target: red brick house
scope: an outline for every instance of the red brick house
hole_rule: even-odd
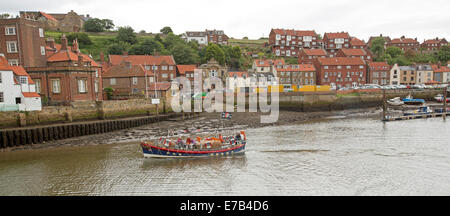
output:
[[[409,49],[415,51],[419,51],[420,47],[420,43],[417,41],[417,37],[416,39],[409,38],[405,38],[405,36],[400,37],[402,38],[396,38],[391,40],[387,45],[387,47],[395,46],[400,48],[404,51],[408,50]]]
[[[215,30],[205,30],[207,38],[208,43],[212,43],[226,45],[228,44],[228,40],[229,40],[228,36],[225,34],[223,30],[217,30],[213,29]]]
[[[347,57],[356,58],[360,58],[367,61],[372,61],[373,57],[372,53],[368,50],[364,49],[341,49],[337,51],[336,57]]]
[[[126,52],[122,55],[109,55],[109,62],[104,66],[108,67],[112,66],[119,65],[123,62],[129,62],[133,65],[142,65],[146,71],[153,73],[153,70],[156,74],[156,82],[169,82],[173,80],[177,75],[177,70],[175,61],[173,56],[146,55],[128,55]]]
[[[323,49],[304,49],[299,52],[298,61],[299,64],[312,64],[314,59],[319,58],[323,58],[327,57],[327,52]]]
[[[384,85],[389,85],[390,83],[390,74],[391,66],[385,62],[371,62],[369,63],[368,64],[368,72],[367,83],[373,84]]]
[[[335,57],[338,50],[344,48],[350,48],[350,43],[351,39],[350,35],[346,32],[339,32],[337,33],[325,33],[323,39],[324,45],[329,57]]]
[[[438,50],[443,46],[448,46],[448,41],[444,38],[440,39],[438,38],[434,38],[436,39],[424,40],[424,41],[421,45],[422,50],[425,51],[433,51]]]
[[[366,75],[367,69],[366,62],[360,58],[340,57],[334,57],[332,58],[318,58],[313,62],[317,72],[317,76],[316,80],[318,85],[329,85],[333,88],[350,87],[354,87],[366,84]]]
[[[73,47],[69,47],[65,34],[61,38],[61,45],[57,47],[52,47],[52,43],[49,44],[47,48],[53,52],[47,57],[47,65],[42,67],[29,67],[27,70],[36,85],[37,90],[43,98],[47,98],[50,103],[54,102],[58,103],[62,102],[65,103],[73,101],[102,100],[103,95],[102,90],[102,80],[101,67],[89,56],[80,52],[77,41],[73,41]]]
[[[308,30],[304,31],[296,30],[272,29],[269,36],[269,45],[271,48],[273,53],[277,56],[298,57],[299,51],[303,49],[320,48],[317,35],[315,31]]]
[[[315,85],[316,83],[316,72],[315,67],[311,64],[301,64],[297,65],[284,65],[283,68],[277,69],[277,76],[279,80],[280,85]]]
[[[102,76],[103,80],[103,87],[110,87],[114,89],[114,93],[122,95],[124,94],[131,95],[131,94],[138,95],[146,95],[145,88],[151,84],[155,82],[155,76],[150,72],[145,70],[142,65],[133,65],[129,62],[124,61],[120,65],[116,65],[109,68],[104,72]]]
[[[194,72],[197,67],[196,65],[177,65],[178,76],[182,76],[187,78],[191,81],[195,80],[194,79]]]
[[[19,65],[25,67],[39,67],[46,66],[46,56],[44,32],[44,28],[43,24],[37,21],[22,18],[4,19],[0,18],[0,52],[7,58],[10,65]]]

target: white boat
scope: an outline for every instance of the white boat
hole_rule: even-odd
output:
[[[394,106],[399,106],[404,105],[404,103],[401,99],[400,97],[395,97],[397,98],[389,99],[387,102],[388,104]]]

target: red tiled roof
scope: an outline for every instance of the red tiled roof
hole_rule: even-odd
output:
[[[42,15],[48,19],[53,21],[57,21],[54,17],[50,15],[43,12],[40,12],[41,14]]]
[[[390,65],[385,62],[371,62],[367,65],[371,68],[378,70],[382,70],[388,68],[386,69],[390,69]]]
[[[363,49],[341,49],[341,50],[344,54],[346,56],[362,56],[367,55],[367,52]]]
[[[394,38],[396,39],[392,39],[390,43],[394,44],[403,43],[420,43],[414,39],[410,38]]]
[[[187,72],[194,72],[194,70],[198,67],[195,65],[177,65],[177,68],[180,74],[184,75]]]
[[[450,72],[450,67],[442,66],[444,67],[437,68],[433,68],[434,70],[434,72]]]
[[[74,52],[67,50],[63,50],[65,51],[59,51],[50,56],[47,60],[49,62],[54,62],[71,61],[78,61],[78,56]]]
[[[365,46],[365,42],[355,37],[353,37],[350,42],[351,46]]]
[[[348,33],[346,32],[342,32],[340,33],[325,33],[324,38],[330,39],[341,38],[348,38],[350,37]]]
[[[121,65],[116,65],[109,68],[103,73],[102,77],[105,78],[110,78],[129,77],[144,77],[146,72],[148,76],[153,76],[153,73],[146,71],[142,65],[131,65],[131,68],[127,66],[125,65],[127,64],[119,64]]]
[[[321,65],[365,65],[365,64],[363,60],[359,58],[343,57],[335,57],[333,58],[319,58],[317,59]]]
[[[30,98],[33,97],[40,97],[40,95],[38,93],[34,92],[22,92],[23,96],[26,97]]]
[[[270,63],[269,60],[263,59],[256,59],[258,60],[254,60],[254,61],[256,65],[256,67],[270,67]]]
[[[311,64],[301,64],[297,65],[294,65],[296,66],[298,66],[298,68],[293,67],[295,66],[293,65],[287,65],[289,66],[285,67],[277,69],[278,73],[280,71],[290,71],[307,72],[311,72],[315,71],[315,67]]]
[[[27,76],[29,84],[34,84],[34,82],[29,75],[22,66],[10,66],[8,62],[5,57],[1,56],[0,57],[0,70],[11,71],[17,76]],[[16,84],[18,84],[17,81]]]
[[[277,29],[273,29],[273,30],[276,34],[285,35],[305,36],[316,36],[316,35],[315,31],[311,30],[293,30]]]
[[[123,61],[127,61],[134,65],[140,65],[138,64],[145,65],[160,65],[165,62],[168,65],[175,65],[175,62],[172,56],[162,56],[142,55],[129,55],[125,56],[121,55],[110,55],[109,59],[111,64],[114,65],[118,65]]]
[[[325,50],[321,49],[303,49],[303,51],[304,51],[306,55],[315,56],[326,56],[327,54]]]

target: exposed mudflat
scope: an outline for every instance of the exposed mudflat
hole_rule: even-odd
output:
[[[116,131],[102,134],[98,134],[54,141],[37,144],[6,149],[3,151],[13,151],[25,149],[34,149],[70,146],[96,145],[101,144],[122,143],[139,142],[143,140],[154,139],[161,136],[173,135],[177,136],[182,135],[188,136],[192,133],[204,133],[220,131],[231,131],[240,130],[248,128],[256,128],[270,126],[296,124],[313,120],[328,119],[355,118],[364,118],[371,117],[376,118],[381,117],[381,108],[366,108],[364,109],[356,109],[339,111],[325,112],[304,112],[280,111],[278,121],[270,124],[264,124],[260,123],[260,116],[268,114],[256,113],[232,113],[232,120],[221,120],[221,113],[201,113],[199,117],[185,120],[184,121],[180,118],[172,119],[162,122],[150,124],[143,126]]]

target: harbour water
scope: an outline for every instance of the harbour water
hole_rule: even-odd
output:
[[[144,195],[148,196],[169,195],[335,195],[450,195],[450,123],[439,118],[389,122],[383,123],[379,119],[365,118],[343,119],[337,117],[305,123],[249,129],[245,130],[249,141],[245,156],[204,159],[144,159],[138,142],[134,141],[130,142],[84,146],[76,146],[4,152],[0,152],[0,195]]]

